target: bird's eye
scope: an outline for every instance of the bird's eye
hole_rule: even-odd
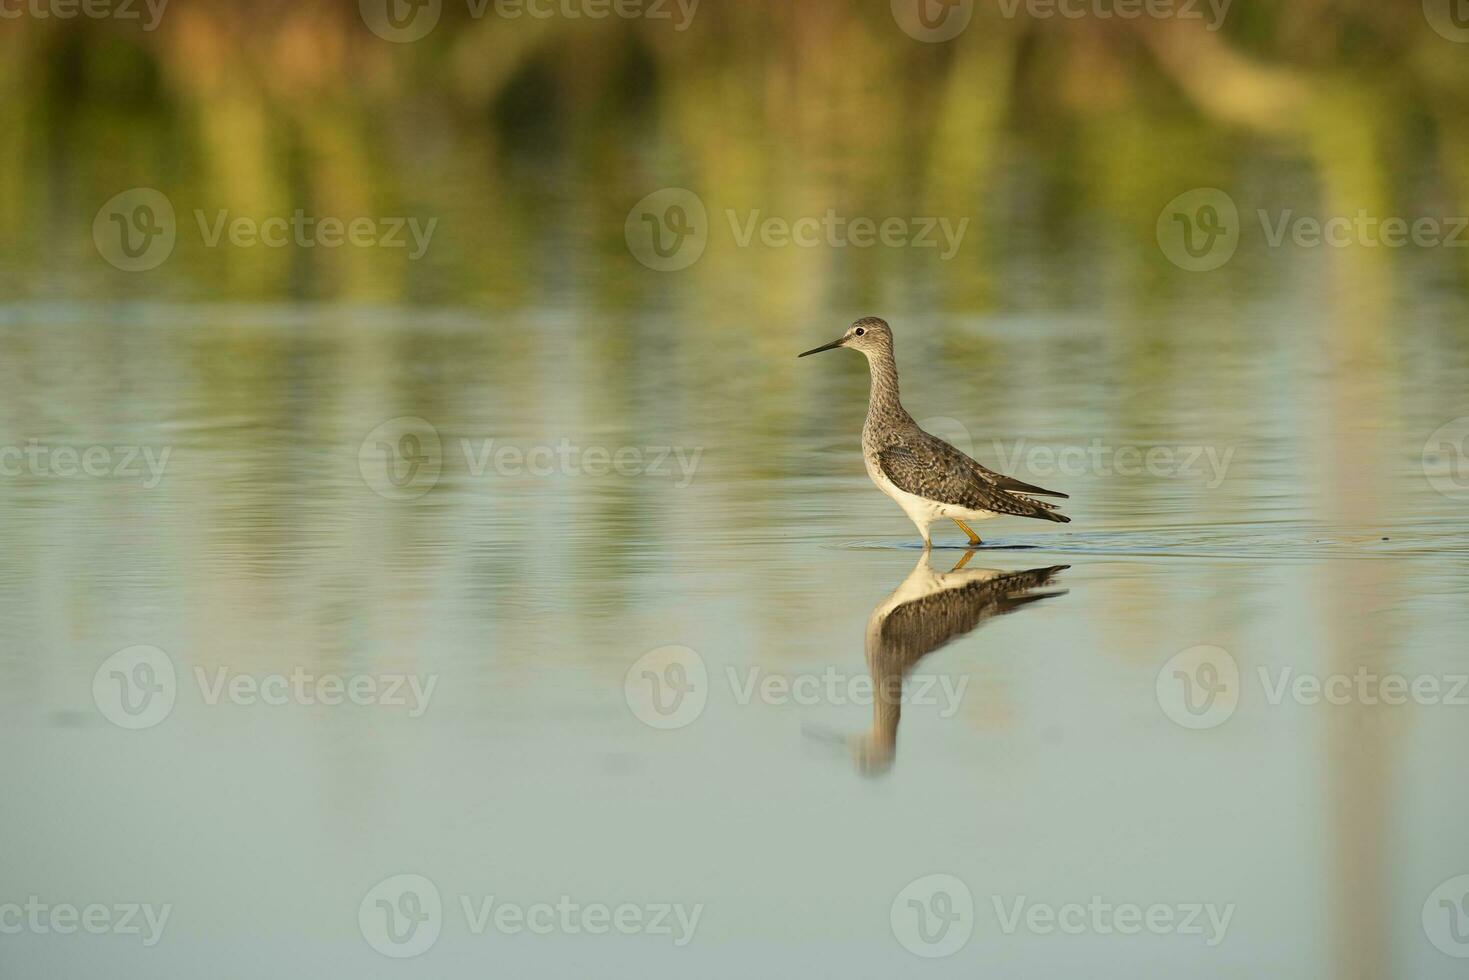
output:
[[[860,327],[855,330],[855,335],[860,336],[865,335],[865,329]]]

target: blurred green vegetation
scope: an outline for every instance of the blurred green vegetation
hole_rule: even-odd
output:
[[[545,303],[680,304],[716,311],[736,301],[754,313],[895,302],[957,312],[1017,304],[1084,305],[1121,282],[1136,301],[1181,279],[1152,239],[1159,208],[1193,186],[1225,187],[1248,213],[1265,204],[1327,214],[1469,214],[1469,49],[1432,31],[1417,0],[1238,0],[1217,33],[1203,20],[1002,17],[998,3],[978,2],[970,27],[948,43],[921,43],[900,31],[886,3],[770,0],[701,3],[686,31],[665,20],[472,17],[467,3],[446,0],[438,27],[416,43],[389,43],[367,29],[355,2],[175,0],[152,32],[135,21],[19,18],[0,25],[0,288],[13,297],[98,295],[522,306]],[[972,219],[961,256],[948,263],[917,249],[740,248],[717,230],[704,259],[679,276],[654,274],[631,260],[621,235],[629,207],[664,186],[695,189],[720,229],[726,209],[771,215],[962,216]],[[439,219],[430,254],[413,263],[398,249],[203,248],[192,214],[288,215],[297,207],[317,216],[415,216]],[[117,272],[98,258],[89,233],[100,204],[132,185],[162,189],[179,211],[180,244],[167,266],[143,276]],[[1354,285],[1383,275],[1383,250],[1358,249],[1333,264]],[[1007,267],[1032,255],[1055,270],[1029,287]],[[1465,268],[1459,252],[1447,257],[1456,288]],[[1258,273],[1245,259],[1219,278]]]

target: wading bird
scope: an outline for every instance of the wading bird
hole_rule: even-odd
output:
[[[922,430],[900,403],[891,329],[883,319],[868,316],[853,323],[839,340],[802,353],[799,357],[839,348],[858,349],[868,360],[871,380],[870,401],[861,443],[867,472],[877,487],[898,503],[918,529],[926,549],[931,547],[930,526],[939,519],[950,518],[968,535],[970,548],[983,543],[966,522],[1002,516],[1021,516],[1068,524],[1071,519],[1059,513],[1055,504],[1032,499],[1036,496],[1067,498],[1066,494],[1040,488],[989,470],[948,443]]]

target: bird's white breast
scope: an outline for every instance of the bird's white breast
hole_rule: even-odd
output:
[[[972,509],[933,501],[907,492],[894,485],[882,471],[875,454],[864,451],[864,460],[869,477],[880,490],[898,503],[910,519],[921,528],[925,528],[941,518],[954,517],[968,521],[980,521],[996,516],[993,512]]]

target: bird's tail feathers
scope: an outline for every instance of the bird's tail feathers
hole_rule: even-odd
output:
[[[1026,516],[1047,520],[1058,523],[1070,523],[1071,519],[1058,511],[1058,505],[1044,501],[1037,500],[1027,497],[1016,495],[1017,499],[1023,500],[1037,508],[1034,512]]]
[[[1013,493],[1069,499],[1069,495],[1058,491],[1052,491],[1033,485],[1025,483],[1012,477],[1001,476],[997,482],[998,487]]]

